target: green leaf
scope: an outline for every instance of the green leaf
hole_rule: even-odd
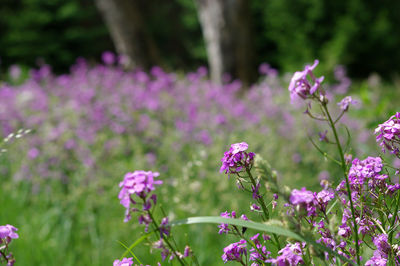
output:
[[[129,254],[127,253],[131,253],[133,257],[137,260],[139,264],[142,264],[138,258],[135,255],[132,251],[133,248],[135,247],[150,236],[154,231],[152,231],[143,235],[139,238],[133,243],[128,247],[122,243],[123,242],[118,241],[122,246],[126,248],[126,250],[122,255],[120,259],[121,260]]]
[[[289,237],[299,241],[308,243],[321,251],[327,252],[331,255],[339,258],[343,261],[347,262],[352,266],[353,262],[345,257],[330,249],[318,243],[313,239],[309,237],[303,236],[291,231],[281,227],[273,225],[267,225],[262,223],[258,223],[250,221],[241,220],[241,219],[224,218],[217,216],[202,216],[200,217],[190,217],[183,219],[170,222],[170,226],[175,226],[180,225],[209,223],[216,224],[226,223],[227,224],[250,228],[253,229],[273,234]]]
[[[118,241],[123,247],[127,249],[127,252],[131,253],[131,254],[139,264],[143,264],[141,262],[137,257],[132,251],[132,250],[127,247],[126,245],[119,241]],[[124,259],[123,258],[127,255],[122,255],[120,259],[120,261]]]

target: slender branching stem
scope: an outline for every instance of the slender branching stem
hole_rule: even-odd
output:
[[[326,103],[322,101],[321,105],[326,116],[335,138],[337,146],[338,151],[340,156],[341,164],[346,183],[346,186],[349,199],[352,216],[352,218],[354,226],[354,235],[356,254],[356,260],[358,265],[360,265],[360,253],[358,241],[358,226],[356,221],[355,210],[351,194],[350,184],[349,182],[347,168],[345,161],[344,155],[339,139],[335,125],[337,121],[333,121],[330,114]]]
[[[400,202],[400,192],[398,192],[397,202],[396,203],[395,207],[395,211],[394,211],[392,219],[390,228],[392,229],[394,225],[398,215],[397,214]],[[389,235],[389,243],[392,244],[392,241],[394,230],[392,230]]]
[[[257,199],[257,200],[261,206],[261,207],[263,211],[265,220],[268,220],[269,218],[269,213],[264,201],[262,197],[260,198]],[[246,168],[246,171],[255,189],[256,185],[257,185],[255,180],[251,173],[250,169]],[[274,239],[276,243],[278,249],[280,250],[281,248],[279,240],[277,235],[275,234],[273,234]]]
[[[170,249],[174,254],[175,256],[178,260],[181,265],[186,265],[182,260],[176,251],[176,250],[171,244],[168,240],[167,237],[163,238],[163,239],[166,243]],[[157,230],[158,231],[159,231],[161,235],[163,234],[159,228],[159,226],[155,220],[151,212],[152,211],[147,211],[151,219],[153,224]]]

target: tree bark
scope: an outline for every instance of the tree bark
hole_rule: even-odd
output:
[[[109,30],[116,49],[118,53],[127,56],[128,62],[127,61],[128,67],[141,67],[148,70],[150,67],[159,63],[158,51],[154,41],[145,29],[145,24],[139,7],[136,0],[95,0],[96,5],[102,15],[105,22]]]
[[[253,47],[251,29],[251,18],[249,4],[249,0],[196,0],[198,14],[206,45],[211,76],[212,80],[218,83],[223,83],[223,74],[228,73],[233,77],[241,79],[246,86],[255,79],[255,71],[253,63]]]

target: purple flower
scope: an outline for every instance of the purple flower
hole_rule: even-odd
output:
[[[315,195],[315,198],[317,202],[319,205],[320,210],[324,211],[324,213],[328,204],[335,196],[334,192],[333,191],[324,189]]]
[[[15,239],[19,238],[18,234],[16,232],[18,229],[11,225],[7,224],[8,225],[0,226],[0,240],[2,239],[6,239],[8,243],[9,241],[10,243],[11,239]]]
[[[226,153],[225,151],[223,158],[221,159],[222,165],[220,169],[220,173],[225,172],[225,174],[237,173],[239,172],[244,168],[250,167],[250,165],[252,165],[254,158],[255,154],[251,152],[249,153],[245,152],[248,148],[248,144],[244,142],[240,143],[232,144],[230,148]]]
[[[289,266],[293,266],[301,264],[305,264],[302,258],[302,249],[301,245],[298,242],[294,244],[288,244],[282,249],[278,252],[279,256],[275,259],[268,260],[267,262],[273,263],[275,265],[284,266],[288,265]]]
[[[103,51],[102,57],[102,61],[107,65],[111,65],[115,63],[116,59],[115,55],[113,55],[115,54],[109,51],[105,51],[104,53]]]
[[[217,233],[222,234],[224,234],[222,233],[228,234],[229,230],[230,232],[229,225],[230,224],[223,223],[219,225],[218,228],[220,228],[219,232]],[[224,218],[231,218],[231,214],[228,212],[226,211],[220,214],[220,216]]]
[[[300,190],[294,189],[291,194],[289,200],[291,204],[297,207],[301,210],[305,210],[309,213],[306,215],[312,215],[313,217],[316,213],[316,208],[314,202],[314,193],[310,191],[306,190],[305,186]]]
[[[147,171],[134,171],[136,172],[126,174],[123,181],[118,185],[122,188],[119,194],[120,203],[127,209],[126,213],[126,217],[125,221],[128,221],[130,218],[129,214],[130,210],[130,204],[137,204],[131,197],[131,195],[136,195],[145,201],[143,206],[143,210],[149,210],[151,207],[151,201],[146,199],[151,191],[155,190],[154,185],[158,185],[162,184],[162,180],[154,180],[154,178],[159,176],[159,173],[155,172]],[[150,195],[150,199],[156,202],[156,198],[151,196]]]
[[[345,238],[349,237],[352,233],[352,229],[345,223],[346,224],[343,224],[339,226],[338,235],[344,238]]]
[[[189,246],[185,246],[183,257],[189,257],[191,254],[191,250]]]
[[[133,258],[131,257],[129,258],[123,258],[121,261],[119,260],[118,259],[113,262],[113,266],[132,266],[133,264]]]
[[[222,256],[222,259],[224,262],[225,263],[229,261],[234,261],[241,262],[242,260],[242,255],[247,253],[246,248],[246,241],[242,239],[239,242],[233,243],[224,248],[224,252]]]
[[[163,261],[171,254],[170,250],[165,246],[163,240],[161,239],[153,243],[153,248],[158,249],[162,250],[161,251],[161,256]]]
[[[400,148],[400,112],[398,112],[394,115],[388,120],[381,124],[375,129],[376,139],[377,142],[380,142],[380,146],[382,147],[382,151],[385,152],[385,149],[389,150],[392,154],[399,155],[400,155],[399,146]]]
[[[324,79],[324,77],[316,78],[312,72],[318,64],[320,62],[316,59],[311,67],[307,65],[303,71],[295,72],[293,76],[289,85],[290,96],[292,100],[298,97],[303,98],[301,99],[306,99],[315,93],[320,87],[320,85]],[[307,79],[308,75],[313,83],[313,84]]]
[[[351,96],[347,96],[339,102],[338,105],[339,106],[341,110],[346,111],[349,109],[350,104],[354,104],[352,105],[359,103],[355,100],[353,100]]]
[[[326,129],[324,132],[320,132],[318,133],[319,137],[319,141],[324,142],[329,142],[327,136],[328,131]]]
[[[220,228],[219,232],[217,233],[222,234],[224,233],[227,234],[232,230],[229,228],[229,224],[223,223],[219,225],[218,228]],[[224,218],[236,218],[236,212],[234,211],[232,211],[232,214],[226,211],[220,214],[220,216]],[[240,218],[243,220],[248,221],[248,219],[246,215],[242,214]]]
[[[161,222],[159,230],[160,230],[161,237],[162,239],[163,235],[169,236],[170,234],[170,228],[171,230],[169,223],[168,217],[164,217]]]
[[[373,252],[375,253],[374,254],[372,258],[366,262],[365,266],[386,266],[387,264],[387,257],[378,250],[377,250]]]
[[[294,189],[291,194],[290,199],[290,203],[294,205],[298,205],[303,204],[307,205],[313,202],[314,198],[314,196],[313,192],[309,191],[308,192],[304,186],[301,190]]]
[[[354,159],[348,175],[350,184],[352,189],[360,193],[363,188],[363,184],[368,184],[368,188],[373,188],[377,186],[381,187],[386,185],[382,181],[386,179],[386,177],[381,175],[380,173],[383,167],[382,159],[379,157],[367,157],[366,159],[361,161],[357,158]]]
[[[383,253],[386,254],[387,254],[391,251],[391,247],[389,243],[388,242],[388,236],[385,234],[381,234],[373,238],[373,242],[377,249],[378,250]]]
[[[250,252],[250,256],[249,260],[252,261],[256,261],[260,260],[262,261],[266,261],[269,257],[271,253],[268,251],[267,250],[265,246],[261,244],[262,243],[258,240],[259,234],[258,232],[257,234],[251,237],[250,240],[253,241],[256,248],[251,248]]]

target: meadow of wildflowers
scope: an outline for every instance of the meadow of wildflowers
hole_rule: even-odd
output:
[[[390,154],[399,156],[399,118],[396,114],[378,127],[378,122],[359,118],[364,102],[374,98],[362,94],[347,96],[351,83],[340,66],[334,73],[336,83],[325,85],[324,77],[315,75],[318,62],[286,78],[265,64],[260,67],[261,80],[246,91],[242,91],[240,82],[227,79],[224,85],[213,84],[207,78],[207,71],[204,67],[190,74],[169,73],[156,66],[148,73],[141,71],[125,71],[119,64],[119,58],[107,52],[104,56],[104,64],[93,66],[80,58],[68,74],[54,75],[47,64],[31,71],[28,79],[21,78],[21,72],[12,67],[7,80],[0,85],[0,127],[6,142],[7,152],[2,153],[0,169],[2,175],[0,223],[19,228],[20,238],[10,244],[16,261],[29,261],[36,265],[53,265],[61,259],[68,265],[117,265],[169,263],[187,263],[220,265],[228,261],[251,263],[310,263],[313,258],[340,261],[340,256],[355,261],[361,253],[352,241],[362,241],[371,246],[362,261],[384,260],[395,255],[393,229],[397,224],[396,216],[389,216],[396,204],[392,202],[383,207],[382,198],[397,196],[396,174],[385,170],[392,161]],[[239,224],[252,221],[274,223],[285,213],[284,226],[302,240],[307,227],[314,226],[313,237],[321,246],[334,250],[335,254],[313,247],[310,241],[292,241],[272,232],[256,232],[255,227],[234,225],[226,221],[239,219]],[[221,214],[219,225],[174,226],[172,234],[170,224],[180,218]],[[384,150],[387,162],[377,156],[380,150],[373,144],[375,136]],[[23,139],[15,138],[21,128],[30,130]],[[376,217],[379,210],[386,210],[384,222]],[[129,253],[125,247],[140,239]],[[365,129],[368,124],[375,123],[376,131]],[[361,111],[352,116],[347,115],[358,106]],[[342,154],[337,155],[337,143],[342,143]],[[334,220],[327,218],[334,209],[337,213]],[[150,241],[149,236],[155,232],[156,238]],[[323,189],[314,193],[321,182]],[[265,158],[275,170],[266,165]],[[32,245],[36,247],[34,251],[28,251]]]

